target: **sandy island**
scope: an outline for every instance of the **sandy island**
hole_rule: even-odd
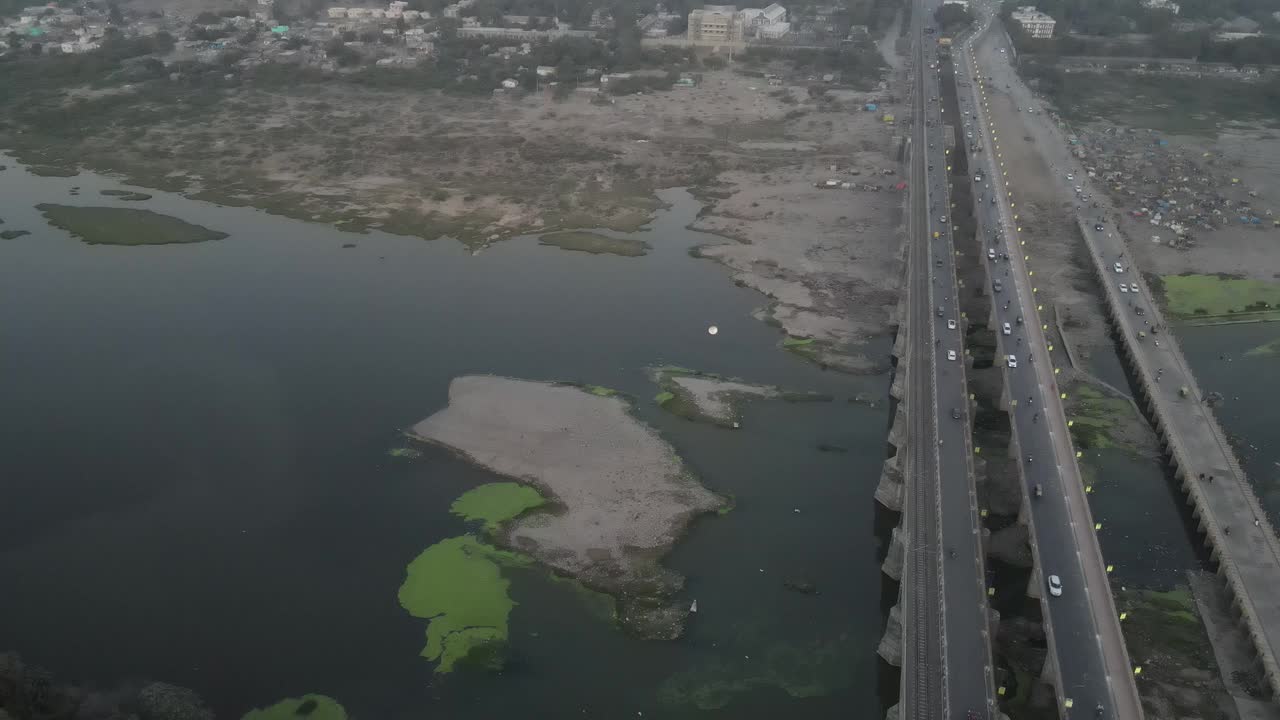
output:
[[[695,515],[724,507],[727,502],[698,483],[666,441],[631,415],[626,400],[594,393],[574,386],[489,376],[462,376],[450,383],[449,406],[412,427],[412,437],[445,446],[492,471],[533,485],[556,504],[557,511],[523,516],[507,524],[500,541],[591,587],[619,597],[619,618],[626,627],[649,637],[678,637],[685,611],[668,601],[684,579],[658,564]]]

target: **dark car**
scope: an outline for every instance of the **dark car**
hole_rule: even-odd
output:
[[[960,413],[958,408],[952,408],[951,413],[951,417],[954,419],[960,419]]]
[[[1096,225],[1094,227],[1095,231],[1100,231],[1104,230],[1104,226],[1101,224],[1094,224]]]

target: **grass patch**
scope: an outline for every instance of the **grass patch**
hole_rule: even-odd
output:
[[[348,715],[342,705],[328,696],[308,694],[298,698],[289,698],[266,708],[253,710],[243,716],[242,720],[347,720]]]
[[[1116,597],[1118,609],[1129,614],[1121,626],[1133,661],[1145,667],[1141,680],[1168,683],[1179,686],[1187,686],[1187,681],[1180,673],[1181,668],[1196,668],[1217,676],[1218,670],[1212,648],[1191,594],[1185,587],[1165,592],[1151,590],[1125,589],[1119,590]]]
[[[123,190],[103,190],[99,193],[104,196],[115,197],[125,201],[143,201],[152,199],[152,195],[145,193]]]
[[[90,244],[128,245],[126,246],[194,243],[225,238],[227,234],[189,223],[177,218],[144,210],[120,208],[72,206],[53,204],[38,204],[37,208],[42,212],[50,224],[66,231]]]
[[[1275,123],[1274,109],[1266,93],[1255,91],[1253,86],[1228,79],[1172,77],[1115,72],[1095,73],[1065,73],[1056,68],[1031,71],[1041,77],[1041,87],[1046,90],[1061,113],[1070,120],[1080,121],[1106,118],[1131,127],[1145,127],[1168,133],[1216,135],[1219,123],[1248,122]]]
[[[28,170],[31,174],[43,177],[72,177],[76,176],[80,173],[75,169],[52,166],[29,166]]]
[[[585,389],[592,394],[602,397],[611,397],[617,395],[618,391],[607,387],[596,385],[585,385]]]
[[[458,498],[451,506],[451,512],[468,520],[483,522],[486,530],[495,533],[503,522],[515,518],[529,510],[543,505],[547,502],[540,493],[532,487],[512,482],[501,482],[482,485],[468,491]]]
[[[1232,315],[1243,313],[1277,313],[1277,308],[1280,304],[1280,283],[1226,277],[1214,275],[1187,274],[1183,275],[1164,276],[1165,295],[1169,311],[1180,318],[1197,318]]]
[[[557,247],[565,250],[598,254],[609,254],[630,257],[645,256],[651,248],[648,243],[640,240],[615,238],[584,231],[564,231],[541,236],[539,244]]]
[[[4,231],[0,231],[0,239],[8,240],[15,239],[22,236],[29,235],[31,231],[23,230],[6,230]]]
[[[667,391],[663,391],[654,396],[654,401],[660,405],[664,405],[676,397],[674,393]]]
[[[387,454],[392,457],[406,459],[416,459],[421,457],[422,452],[414,448],[407,447],[391,448]]]

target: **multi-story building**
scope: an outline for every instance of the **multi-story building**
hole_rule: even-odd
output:
[[[1037,10],[1035,6],[1021,6],[1011,13],[1011,17],[1021,24],[1024,31],[1034,38],[1042,39],[1052,37],[1056,21],[1048,15]]]
[[[743,19],[735,5],[705,5],[700,9],[691,10],[688,20],[688,36],[691,41],[703,43],[712,43],[723,42],[734,43],[741,42],[743,38]]]

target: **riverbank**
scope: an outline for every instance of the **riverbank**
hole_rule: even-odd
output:
[[[686,610],[669,601],[684,579],[659,563],[696,515],[723,508],[727,502],[701,486],[669,445],[630,414],[627,400],[572,386],[488,376],[463,376],[450,383],[448,406],[412,427],[410,437],[446,447],[495,473],[533,484],[551,504],[555,511],[514,518],[499,536],[500,543],[599,590],[617,596],[620,621],[629,629],[647,637],[674,638],[680,635]]]

